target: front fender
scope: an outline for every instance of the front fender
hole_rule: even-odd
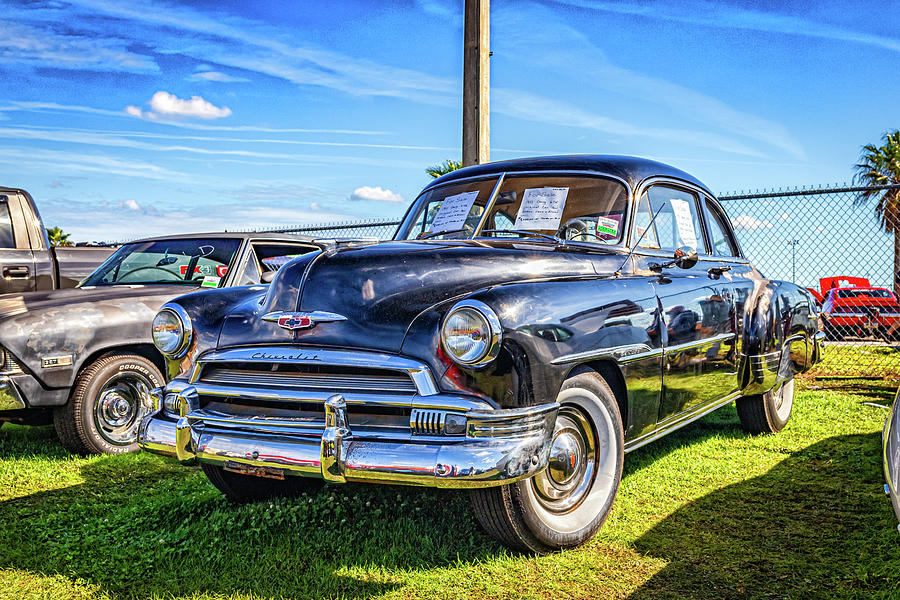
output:
[[[255,317],[261,308],[260,301],[265,295],[266,287],[257,285],[198,291],[174,299],[167,304],[176,304],[182,307],[191,320],[193,334],[186,353],[178,358],[167,358],[167,381],[186,374],[198,356],[218,346],[220,335],[226,322],[249,323],[265,323],[256,318],[249,318],[250,314]],[[289,333],[279,328],[274,327],[288,336],[287,343],[291,343]]]

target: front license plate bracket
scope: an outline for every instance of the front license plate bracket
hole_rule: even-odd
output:
[[[272,479],[285,480],[285,474],[284,470],[277,467],[249,465],[235,461],[226,461],[223,466],[223,470],[239,474]]]

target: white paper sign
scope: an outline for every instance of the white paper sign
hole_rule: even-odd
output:
[[[446,197],[441,204],[436,215],[429,228],[429,231],[451,231],[461,229],[465,223],[471,210],[473,204],[478,195],[479,191],[470,191]]]
[[[686,200],[671,198],[670,202],[672,206],[675,217],[677,230],[683,244],[692,248],[698,249],[697,240],[695,232],[693,219],[691,213],[689,204]]]
[[[541,230],[557,230],[559,227],[569,188],[550,187],[526,189],[514,225],[514,229]]]

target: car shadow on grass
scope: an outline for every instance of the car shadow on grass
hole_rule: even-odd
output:
[[[880,465],[880,436],[876,434],[833,436],[794,453],[763,475],[722,488],[684,506],[654,526],[634,543],[640,553],[666,560],[668,564],[630,596],[631,600],[682,598],[900,598],[900,558],[896,527],[890,507],[883,493]]]
[[[59,574],[94,584],[113,597],[132,597],[246,593],[265,598],[316,598],[334,596],[365,598],[387,592],[403,584],[406,573],[491,558],[504,551],[481,532],[474,519],[469,517],[467,495],[447,491],[367,485],[331,486],[316,494],[244,505],[230,503],[209,485],[199,469],[184,468],[172,460],[141,454],[88,458],[80,467],[84,483],[0,502],[0,568],[13,568],[45,575]]]

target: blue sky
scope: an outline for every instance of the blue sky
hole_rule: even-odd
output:
[[[36,197],[47,225],[60,225],[77,239],[124,239],[163,233],[399,216],[428,180],[423,168],[460,155],[462,0],[286,2],[196,2],[91,0],[0,2],[0,184],[26,188]],[[885,129],[898,127],[900,7],[896,2],[621,2],[493,0],[491,159],[562,153],[632,154],[658,159],[692,172],[717,192],[847,181],[862,144],[878,140]]]

